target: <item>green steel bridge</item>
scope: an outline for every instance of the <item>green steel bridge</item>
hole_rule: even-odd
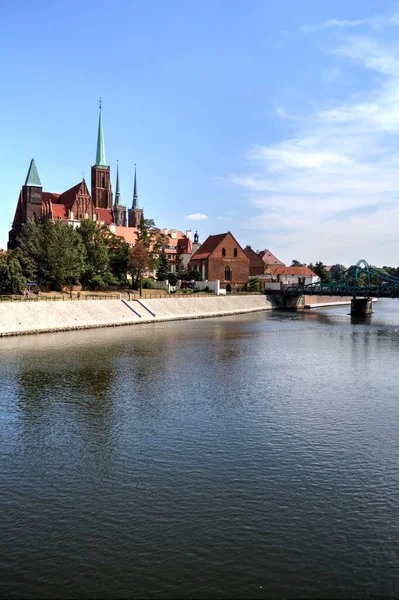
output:
[[[382,271],[370,265],[364,260],[360,260],[357,264],[351,267],[336,277],[328,280],[323,280],[315,284],[298,285],[286,287],[283,291],[283,296],[296,296],[309,295],[345,297],[351,296],[354,298],[399,298],[399,278],[388,275]]]

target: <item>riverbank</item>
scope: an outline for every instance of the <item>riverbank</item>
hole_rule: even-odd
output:
[[[270,310],[272,306],[263,295],[242,295],[225,297],[215,296],[197,298],[193,297],[181,298],[167,297],[155,299],[115,300],[84,300],[76,302],[49,301],[45,302],[10,302],[0,304],[0,337],[104,327],[112,327],[154,322],[206,318]]]

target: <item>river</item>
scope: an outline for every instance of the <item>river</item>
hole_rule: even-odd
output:
[[[374,305],[374,315],[363,321],[350,319],[347,306],[304,313],[261,313],[222,318],[0,339],[0,597],[12,598],[330,598],[399,597],[399,389],[397,375],[399,359],[399,301],[383,300]]]

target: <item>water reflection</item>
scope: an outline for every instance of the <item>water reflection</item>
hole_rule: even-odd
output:
[[[0,524],[0,595],[9,598],[124,598],[128,597],[163,598],[297,597],[350,598],[399,594],[397,511],[399,488],[399,408],[393,375],[398,361],[399,305],[380,304],[368,322],[352,324],[347,307],[307,313],[271,313],[221,319],[99,330],[0,340],[0,356],[2,440],[0,445],[2,505]]]

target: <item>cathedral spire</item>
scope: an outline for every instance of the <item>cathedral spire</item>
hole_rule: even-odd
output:
[[[138,207],[137,203],[138,199],[137,188],[136,166],[136,163],[135,165],[134,186],[133,197],[133,201],[132,208],[135,209]]]
[[[102,118],[102,106],[101,99],[100,97],[99,110],[99,118],[98,131],[97,144],[96,161],[95,166],[107,166],[106,162],[105,151],[104,137],[103,133]]]
[[[32,158],[24,185],[27,186],[42,187],[34,159]]]
[[[115,205],[120,205],[120,196],[119,177],[119,163],[117,160],[117,170],[116,179],[115,198]]]

